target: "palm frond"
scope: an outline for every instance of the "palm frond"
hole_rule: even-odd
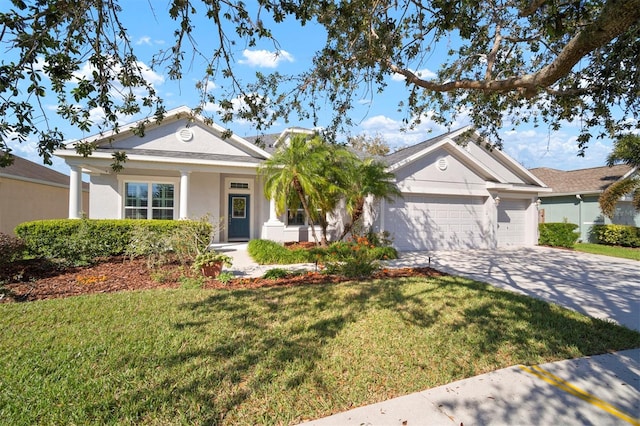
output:
[[[612,184],[600,195],[599,200],[600,207],[602,211],[607,217],[612,218],[615,214],[615,208],[619,200],[627,194],[634,193],[634,203],[637,210],[640,204],[635,204],[635,198],[640,188],[640,178],[636,177],[628,177],[630,178],[623,179]]]

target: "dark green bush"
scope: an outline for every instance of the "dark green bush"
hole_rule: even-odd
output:
[[[19,238],[2,233],[0,233],[0,267],[4,265],[8,264],[22,257],[23,253],[26,248],[24,241]]]
[[[149,220],[134,220],[130,219],[118,220],[68,219],[46,220],[26,222],[17,226],[15,232],[24,240],[28,250],[33,256],[59,260],[72,264],[85,264],[90,263],[99,258],[125,254],[131,244],[133,233],[154,235],[163,234],[168,235],[182,228],[194,229],[206,236],[207,242],[211,232],[211,227],[202,227],[201,222],[195,221]]]
[[[264,273],[263,278],[266,279],[276,280],[281,278],[285,278],[290,276],[294,274],[290,271],[282,268],[275,268],[269,270]]]
[[[542,245],[556,247],[573,248],[580,235],[574,231],[578,228],[578,225],[570,223],[566,223],[543,223],[539,224],[539,244]]]
[[[608,225],[594,225],[591,229],[590,234],[591,238],[595,243],[609,245],[628,247],[640,247],[640,228],[632,226],[610,224]]]
[[[255,261],[260,264],[289,264],[313,262],[310,252],[304,249],[295,249],[291,250],[276,242],[268,240],[251,240],[248,245],[248,253],[253,259]]]
[[[290,249],[276,242],[268,240],[251,240],[248,245],[248,253],[258,264],[282,264],[311,263],[319,261],[326,262],[341,262],[353,258],[355,251],[364,251],[373,260],[397,259],[397,250],[389,246],[376,247],[360,239],[359,241],[337,242],[333,243],[328,247],[316,247],[308,250],[299,248],[294,249]]]

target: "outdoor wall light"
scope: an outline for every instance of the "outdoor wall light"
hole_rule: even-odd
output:
[[[500,203],[500,198],[501,197],[497,196],[494,199],[495,204],[497,207]]]
[[[536,204],[536,208],[539,209],[542,203],[541,199],[538,198],[535,203]]]

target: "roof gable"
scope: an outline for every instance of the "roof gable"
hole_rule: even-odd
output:
[[[465,165],[473,172],[487,181],[491,181],[500,184],[535,185],[533,186],[545,187],[544,183],[505,153],[497,149],[489,150],[477,145],[476,142],[480,140],[480,136],[470,125],[398,151],[388,155],[385,158],[390,171],[394,172],[429,155],[439,149],[443,148]]]
[[[87,138],[87,140],[94,140],[97,146],[96,152],[126,151],[127,155],[139,155],[149,157],[158,156],[167,157],[167,153],[176,153],[176,158],[185,153],[195,155],[201,154],[207,157],[218,155],[242,161],[252,162],[269,158],[270,154],[245,139],[233,134],[229,135],[226,129],[197,114],[187,107],[181,107],[167,112],[163,120],[159,122],[147,118],[121,127],[118,132],[113,131]],[[72,149],[57,151],[55,155],[70,157],[77,156]],[[143,123],[145,127],[144,134],[140,135],[139,128]]]

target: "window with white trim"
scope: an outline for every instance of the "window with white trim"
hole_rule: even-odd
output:
[[[174,219],[175,185],[168,183],[136,182],[124,182],[124,217],[130,219]]]
[[[307,225],[306,216],[302,205],[301,203],[297,210],[287,210],[287,225],[291,225],[295,226],[302,225]]]

